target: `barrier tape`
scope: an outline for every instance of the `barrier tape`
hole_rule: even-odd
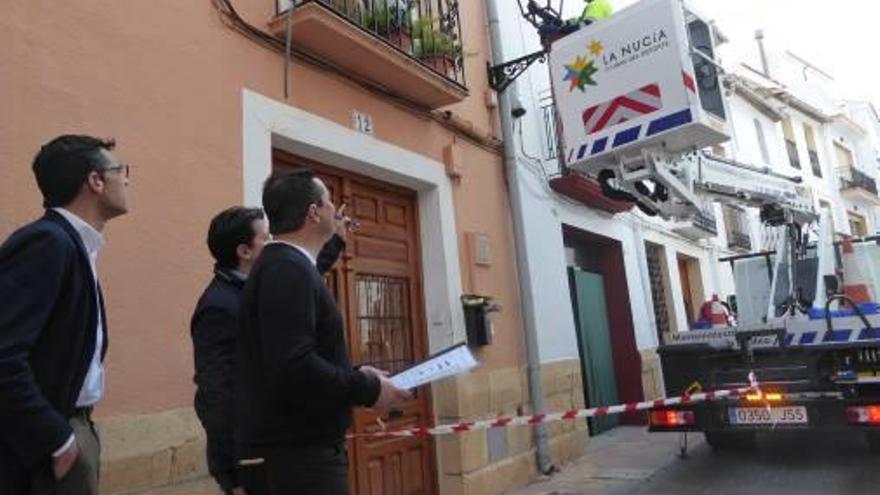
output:
[[[729,398],[737,398],[746,394],[751,391],[761,391],[756,387],[750,386],[740,388],[688,394],[671,398],[584,409],[576,409],[563,412],[512,417],[501,417],[489,420],[475,421],[466,421],[454,424],[449,424],[432,427],[416,427],[399,430],[388,430],[366,433],[350,434],[347,438],[366,437],[426,437],[450,434],[459,434],[477,430],[493,428],[501,428],[513,426],[530,426],[544,423],[585,418],[606,416],[654,409],[668,406],[683,405]]]
[[[377,420],[383,430],[367,433],[349,434],[346,438],[409,437],[426,437],[451,434],[459,434],[482,429],[501,428],[515,426],[529,426],[545,423],[594,417],[599,417],[654,409],[668,406],[683,405],[727,399],[735,399],[752,392],[762,393],[757,381],[750,375],[751,386],[746,387],[683,395],[671,398],[584,409],[578,409],[555,413],[539,414],[529,416],[501,417],[489,420],[463,422],[432,427],[416,427],[399,430],[385,430],[381,420]],[[837,392],[804,392],[802,393],[779,394],[783,399],[842,399],[844,394]],[[764,401],[760,404],[769,407],[771,403]]]

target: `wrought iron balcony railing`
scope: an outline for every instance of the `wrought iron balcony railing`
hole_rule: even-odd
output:
[[[295,9],[313,3],[318,3],[333,11],[353,24],[394,47],[432,70],[464,87],[466,83],[463,59],[462,35],[458,0],[294,0]],[[284,9],[289,3],[281,0],[278,9]]]
[[[751,242],[750,236],[742,231],[728,231],[727,237],[728,239],[728,247],[735,249],[741,249],[746,251],[750,251],[752,247]]]
[[[841,190],[856,188],[860,188],[877,196],[878,192],[876,181],[868,175],[861,171],[855,168],[850,167],[845,169],[841,170],[840,174],[841,186]]]

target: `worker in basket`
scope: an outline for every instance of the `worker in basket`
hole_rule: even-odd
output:
[[[610,0],[585,0],[586,4],[579,20],[581,22],[585,22],[590,23],[599,21],[608,17],[613,14],[613,9]]]
[[[613,9],[610,0],[584,0],[586,4],[580,17],[573,18],[563,21],[559,18],[551,19],[542,15],[543,23],[538,30],[542,40],[542,45],[548,49],[552,42],[566,35],[574,32],[585,26],[609,17],[613,13]],[[531,12],[544,11],[534,2],[529,2],[529,8]]]

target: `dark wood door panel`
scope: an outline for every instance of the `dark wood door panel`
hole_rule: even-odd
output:
[[[332,200],[337,207],[347,203],[346,214],[358,220],[360,228],[349,235],[345,254],[327,276],[328,285],[332,288],[345,319],[349,350],[353,364],[369,364],[394,373],[427,356],[427,335],[422,288],[417,199],[414,192],[332,168],[281,152],[275,152],[275,172],[294,167],[307,167],[315,171],[330,190]],[[352,491],[358,495],[434,495],[437,491],[433,440],[429,438],[359,438],[347,442],[350,454]],[[359,409],[355,411],[352,431],[359,433],[368,433],[380,430],[379,419],[390,429],[432,425],[431,398],[426,390],[416,390],[413,399],[398,407],[389,415],[381,416],[373,409]]]

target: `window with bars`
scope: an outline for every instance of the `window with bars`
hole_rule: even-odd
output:
[[[552,97],[547,97],[541,101],[541,105],[544,127],[544,135],[545,141],[544,145],[545,153],[545,158],[549,160],[557,159],[559,156],[559,137],[557,131],[557,117],[556,108],[554,103]]]
[[[356,281],[357,319],[358,341],[360,345],[360,364],[366,364],[388,371],[393,374],[402,370],[413,363],[412,332],[409,307],[408,279],[374,275],[358,275]]]
[[[653,307],[658,337],[662,343],[664,333],[669,332],[670,328],[669,314],[667,304],[667,298],[665,290],[664,269],[664,264],[662,260],[664,256],[663,248],[659,246],[646,242],[646,254]]]

